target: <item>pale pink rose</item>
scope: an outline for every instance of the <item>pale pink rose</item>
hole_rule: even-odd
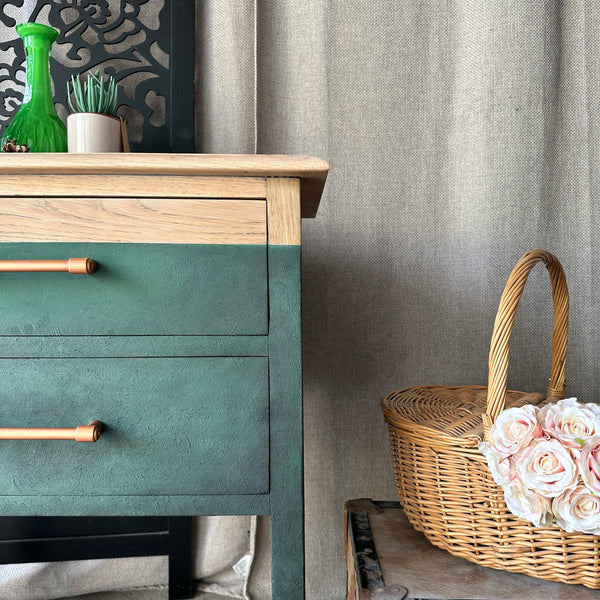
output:
[[[486,459],[489,470],[493,478],[497,485],[502,486],[510,480],[512,474],[514,474],[514,467],[513,460],[509,457],[503,457],[499,455],[492,445],[488,442],[481,442],[478,447]]]
[[[512,408],[502,411],[493,425],[490,429],[489,436],[489,441],[497,453],[502,457],[506,457],[516,453],[533,439],[542,436],[542,431],[537,416],[539,409],[532,405],[525,405],[525,406]]]
[[[584,483],[596,494],[600,494],[600,434],[587,440],[581,451],[579,462],[579,472]]]
[[[594,402],[595,403],[586,403],[582,405],[586,407],[587,408],[592,412],[593,412],[597,419],[600,419],[600,406],[599,404]]]
[[[551,502],[550,499],[544,496],[526,488],[518,479],[514,479],[503,486],[505,502],[508,508],[515,516],[525,519],[538,527],[550,526],[552,522]]]
[[[570,451],[557,440],[543,440],[534,442],[526,448],[516,457],[515,464],[516,473],[526,487],[546,497],[554,497],[564,489],[574,485],[577,475],[577,466]]]
[[[580,448],[586,440],[600,433],[600,414],[597,406],[592,404],[581,404],[574,398],[569,398],[544,406],[539,413],[540,422],[545,432],[567,445],[576,448]]]
[[[589,534],[600,535],[600,496],[596,495],[593,491],[586,487],[582,480],[575,487],[568,489],[553,499],[552,508],[558,525],[567,532],[579,532]]]

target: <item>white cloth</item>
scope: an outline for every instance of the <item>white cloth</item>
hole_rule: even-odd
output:
[[[127,590],[157,586],[166,586],[168,581],[168,561],[166,556],[22,564],[0,565],[0,600],[51,600],[90,593]],[[254,557],[257,517],[244,516],[230,517],[202,517],[195,519],[195,538],[193,562],[193,572],[198,590],[242,600],[250,600],[247,590]]]

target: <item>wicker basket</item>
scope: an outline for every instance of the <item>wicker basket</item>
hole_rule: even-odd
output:
[[[478,446],[503,408],[563,398],[568,327],[568,291],[562,267],[556,257],[546,251],[536,250],[524,255],[513,270],[501,298],[491,341],[488,386],[446,387],[438,386],[409,388],[389,394],[382,399],[382,406],[389,429],[397,490],[407,516],[416,529],[423,532],[432,543],[456,555],[485,566],[522,573],[543,579],[600,588],[600,537],[587,534],[567,533],[558,527],[539,528],[511,514],[506,506],[502,490],[493,480]],[[506,390],[510,338],[516,309],[531,269],[540,261],[544,262],[550,274],[554,304],[554,317],[550,387],[546,396]]]

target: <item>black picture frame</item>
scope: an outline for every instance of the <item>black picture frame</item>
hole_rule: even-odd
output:
[[[171,57],[173,58],[171,80],[171,99],[169,120],[171,131],[170,146],[172,152],[185,153],[193,153],[195,148],[195,3],[191,0],[166,0],[170,4],[171,16]]]
[[[66,0],[50,2],[39,0],[33,9],[25,11],[22,0],[6,0],[0,7],[0,27],[10,30],[18,24],[13,15],[20,11],[21,22],[28,20],[47,24],[60,31],[50,63],[54,89],[54,98],[59,116],[65,120],[68,114],[67,99],[67,82],[72,75],[98,68],[115,76],[118,82],[127,80],[131,89],[127,94],[121,92],[118,113],[125,117],[135,114],[128,127],[130,131],[129,141],[132,152],[156,152],[193,153],[195,148],[194,82],[195,68],[195,2],[188,0],[132,0],[126,4],[133,8],[132,15],[110,13],[116,3],[107,1],[76,4]],[[0,36],[0,39],[13,38],[0,43],[0,133],[21,104],[24,75],[24,50],[22,42],[14,30],[13,35]],[[154,108],[149,107],[148,92],[161,101],[160,119],[151,120]],[[157,6],[157,26],[146,27],[143,13]],[[115,38],[126,47],[122,55],[115,51]],[[87,59],[83,68],[82,55]],[[155,54],[153,44],[160,50]]]

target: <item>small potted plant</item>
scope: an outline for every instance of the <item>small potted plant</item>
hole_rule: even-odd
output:
[[[67,84],[67,96],[69,106],[72,112],[67,119],[68,152],[119,152],[123,150],[122,142],[121,121],[116,115],[117,106],[118,88],[115,78],[111,75],[102,76],[98,70],[94,72],[89,72],[84,81],[80,75],[71,76],[71,85]]]

